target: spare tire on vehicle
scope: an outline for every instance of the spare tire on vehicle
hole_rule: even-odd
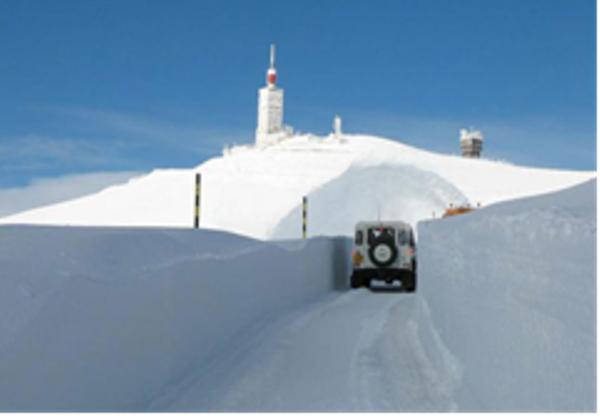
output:
[[[369,256],[372,262],[376,265],[380,267],[385,267],[389,266],[394,263],[398,254],[397,249],[394,244],[388,241],[375,241],[369,250]]]

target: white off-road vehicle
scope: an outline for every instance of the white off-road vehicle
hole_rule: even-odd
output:
[[[416,247],[413,230],[409,224],[398,221],[385,221],[383,222],[360,222],[356,225],[354,247],[352,255],[353,272],[351,276],[351,288],[357,288],[363,286],[369,286],[372,280],[384,281],[388,284],[398,280],[405,290],[411,292],[416,291]]]

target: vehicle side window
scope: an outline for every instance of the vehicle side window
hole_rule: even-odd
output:
[[[363,232],[362,230],[358,230],[356,233],[355,244],[358,246],[363,244],[364,237]]]
[[[412,229],[409,234],[409,243],[411,247],[415,247],[414,233],[413,234]]]
[[[409,241],[408,232],[407,234],[406,230],[400,230],[398,233],[398,244],[402,246],[407,245],[408,245]]]

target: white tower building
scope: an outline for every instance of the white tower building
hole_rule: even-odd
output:
[[[334,119],[333,125],[334,131],[334,136],[337,141],[341,141],[342,139],[342,121],[340,116],[336,115]]]
[[[286,136],[283,126],[283,89],[276,87],[277,73],[275,66],[275,46],[271,45],[270,67],[267,72],[267,85],[259,90],[258,113],[258,124],[256,134],[256,144],[260,146],[276,143]]]
[[[460,145],[462,152],[463,157],[478,158],[480,157],[483,145],[483,135],[481,131],[470,129],[471,130],[464,129],[460,129]]]

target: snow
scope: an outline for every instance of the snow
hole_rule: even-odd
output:
[[[263,243],[217,232],[201,231],[3,227],[0,233],[1,296],[0,407],[1,411],[128,411],[160,408],[199,374],[237,345],[237,339],[264,320],[305,304],[339,287],[345,280],[346,269],[338,265],[341,254],[345,259],[345,240],[321,239],[277,245]]]
[[[527,168],[485,160],[475,160],[423,151],[398,142],[370,136],[345,135],[339,140],[335,137],[295,136],[277,145],[264,148],[238,147],[226,152],[225,156],[213,159],[194,169],[158,170],[120,186],[114,186],[94,195],[1,218],[0,224],[33,224],[56,225],[164,227],[190,228],[193,223],[194,179],[196,171],[202,173],[201,227],[224,230],[263,240],[300,237],[301,219],[300,208],[303,196],[309,197],[309,235],[350,235],[352,228],[347,226],[359,220],[408,216],[413,226],[419,220],[440,216],[448,205],[466,203],[488,205],[498,202],[563,189],[596,177],[594,172],[580,172]],[[338,218],[340,211],[344,211],[344,219]]]
[[[383,411],[392,410],[595,410],[595,182],[561,193],[503,204],[461,217],[423,223],[420,232],[419,259],[421,267],[418,294],[408,295],[385,289],[346,291],[348,239],[321,238],[268,244],[220,232],[183,230],[30,227],[4,226],[0,231],[1,288],[0,359],[0,410],[66,410],[70,411],[127,410]]]
[[[321,412],[342,411],[451,410],[455,408],[451,397],[421,370],[426,363],[419,355],[418,339],[407,317],[414,315],[421,299],[410,296],[402,296],[395,292],[384,291],[374,294],[364,290],[332,295],[286,316],[267,330],[257,333],[236,357],[223,362],[210,373],[204,375],[168,410],[177,411],[257,411],[264,412],[317,411]]]
[[[95,195],[6,218],[0,236],[0,411],[595,411],[596,405],[596,186],[595,173],[542,170],[434,154],[369,136],[344,136],[343,143],[304,136],[265,149],[234,149],[229,156],[214,159],[194,170],[158,171]],[[382,286],[357,290],[348,290],[350,235],[356,220],[401,217],[418,226],[419,282],[415,295]],[[190,230],[193,208],[194,171],[203,172],[202,226],[222,230]],[[467,215],[438,219],[448,202],[482,202],[485,207]],[[301,195],[309,194],[309,235],[322,236],[299,241]],[[49,224],[54,226],[24,226],[11,223]]]
[[[24,211],[96,193],[112,185],[124,183],[136,176],[140,176],[142,172],[96,172],[62,176],[55,178],[48,178],[33,180],[27,187],[19,188],[0,189],[0,217],[11,215]]]
[[[420,271],[422,275],[420,290],[431,310],[431,319],[446,347],[460,364],[463,381],[455,392],[461,409],[479,411],[595,411],[596,389],[596,180],[562,192],[498,205],[482,211],[441,221],[425,222],[420,225]]]
[[[377,167],[351,167],[340,177],[331,181],[313,192],[309,197],[308,216],[308,225],[309,233],[332,236],[353,234],[356,223],[364,219],[396,220],[400,218],[414,225],[423,218],[431,218],[434,212],[443,213],[448,200],[466,202],[466,199],[459,190],[434,173],[419,170],[407,165],[382,165]],[[296,237],[302,216],[301,207],[298,206],[282,219],[272,234],[273,238],[283,239]]]

